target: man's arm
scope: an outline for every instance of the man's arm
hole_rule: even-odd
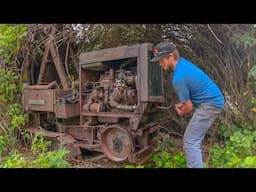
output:
[[[187,114],[191,112],[193,107],[192,103],[190,99],[190,93],[186,83],[186,79],[185,78],[181,78],[183,79],[176,80],[174,84],[174,87],[179,99],[180,103],[176,104],[175,108],[177,113],[182,116]]]
[[[191,100],[189,100],[183,103],[179,103],[175,105],[175,109],[177,113],[181,116],[186,115],[190,113],[192,111],[193,107]]]

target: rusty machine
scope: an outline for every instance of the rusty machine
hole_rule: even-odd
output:
[[[163,72],[157,63],[149,63],[152,56],[152,44],[148,43],[139,44],[131,46],[124,46],[83,53],[79,58],[79,77],[77,83],[78,89],[74,88],[73,84],[68,83],[67,76],[67,72],[58,53],[58,49],[54,40],[50,38],[46,45],[46,47],[40,68],[37,82],[32,85],[28,83],[23,86],[23,110],[32,114],[33,124],[27,130],[31,132],[42,132],[48,137],[60,142],[70,150],[73,156],[80,155],[82,149],[101,152],[105,154],[109,159],[115,162],[120,162],[129,161],[134,163],[141,162],[151,155],[154,148],[154,139],[158,132],[158,127],[155,123],[150,121],[153,106],[164,102],[163,83]]]

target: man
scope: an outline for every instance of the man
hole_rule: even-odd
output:
[[[195,111],[185,131],[183,139],[183,147],[185,151],[187,162],[187,167],[192,168],[203,168],[202,152],[201,145],[207,130],[211,127],[217,116],[224,110],[224,97],[221,91],[215,83],[199,68],[186,59],[178,56],[180,55],[174,43],[169,42],[161,42],[155,46],[154,51],[155,57],[151,59],[151,62],[159,61],[160,66],[165,70],[173,70],[173,76],[172,83],[178,96],[180,103],[175,105],[175,109],[178,114],[182,116],[190,113],[194,106]]]

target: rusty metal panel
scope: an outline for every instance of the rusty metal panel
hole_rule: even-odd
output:
[[[139,72],[138,73],[140,76],[139,88],[140,92],[140,101],[143,102],[147,102],[148,100],[149,95],[148,78],[148,44],[142,44],[140,48],[140,53],[138,61]]]
[[[139,53],[139,45],[136,45],[132,46],[124,46],[118,47],[95,51],[90,52],[81,54],[79,58],[79,63],[80,65],[89,63],[93,63],[97,62],[113,60],[129,58],[136,57],[138,57]]]
[[[28,86],[24,87],[25,89],[38,90],[43,90],[50,89],[55,87],[57,83],[58,82],[54,81],[50,83],[45,85],[26,85]]]
[[[75,103],[68,103],[62,104],[64,103],[59,103],[56,105],[55,110],[56,118],[61,118],[66,119],[74,117],[79,116],[80,112],[79,102]],[[65,97],[67,95],[72,94],[72,90],[71,89],[65,90],[57,89],[56,92],[56,97],[58,98]]]
[[[79,93],[80,103],[79,101],[80,105],[80,115],[82,111],[82,109],[84,102],[85,97],[81,94],[85,91],[86,91],[85,86],[84,86],[86,82],[91,81],[93,81],[97,79],[98,77],[99,79],[98,74],[96,74],[90,71],[86,70],[82,70],[81,65],[79,65],[79,80],[80,78],[79,87],[79,91],[80,89]],[[80,124],[83,124],[83,118],[84,117],[80,116]]]
[[[69,126],[68,129],[68,134],[69,134],[76,139],[84,141],[88,141],[88,128],[82,128],[82,126],[80,127],[75,127]]]
[[[58,104],[56,107],[56,118],[60,118],[67,119],[73,117],[79,116],[80,112],[79,103],[74,103],[76,104]]]
[[[44,83],[43,82],[46,71],[46,65],[48,61],[49,54],[51,54],[51,56],[55,65],[56,70],[58,74],[60,80],[62,84],[64,89],[68,88],[68,86],[65,71],[63,66],[61,62],[60,56],[56,47],[57,46],[54,42],[52,38],[47,42],[46,47],[46,49],[44,53],[44,54],[40,68],[40,71],[37,83],[38,84]]]
[[[131,118],[129,123],[131,128],[131,129],[136,130],[139,128],[139,125],[144,114],[148,107],[149,106],[147,102],[143,102],[145,103],[140,103],[136,110],[135,109],[136,116],[135,116],[132,118]]]
[[[112,118],[106,117],[98,117],[98,121],[102,123],[119,123],[120,119],[121,118],[117,118],[111,117]]]
[[[79,65],[79,99],[80,97],[79,101],[79,105],[80,119],[80,124],[84,123],[83,122],[83,120],[81,114],[82,110],[83,102],[82,92],[84,91],[84,77],[81,67],[81,65]]]
[[[116,117],[123,118],[129,118],[134,117],[134,113],[128,112],[122,112],[116,113],[110,112],[112,113],[106,112],[84,112],[80,115],[89,116],[105,117],[116,118]]]
[[[56,69],[58,73],[59,77],[64,89],[67,89],[68,87],[66,76],[66,74],[62,63],[61,62],[60,57],[57,51],[57,48],[56,50],[53,43],[51,43],[50,48],[51,54],[55,64]]]
[[[45,74],[47,59],[49,55],[50,46],[49,44],[49,40],[46,44],[46,49],[45,49],[41,64],[40,69],[39,75],[38,78],[37,84],[41,84],[43,79],[44,74]]]
[[[62,135],[58,137],[58,140],[63,144],[69,144],[74,143],[77,141],[70,135]]]
[[[164,102],[164,79],[163,70],[160,66],[158,62],[150,62],[149,60],[148,68],[148,78],[149,92],[149,96],[148,101],[151,102],[160,102],[160,103]],[[151,56],[152,52],[149,52],[149,58],[150,60]]]
[[[43,111],[54,112],[55,91],[55,90],[52,89],[48,90],[30,90],[24,89],[23,96],[23,104],[25,111]]]
[[[149,97],[148,101],[151,102],[164,103],[165,101],[164,96],[149,96]]]
[[[31,128],[26,128],[26,132],[27,131],[34,134],[39,133],[40,133],[47,137],[53,138],[58,137],[63,135],[63,133],[48,131],[42,128],[38,127],[39,128],[35,128],[29,127]]]
[[[56,89],[56,96],[61,97],[66,96],[64,95],[72,94],[72,90],[70,89],[64,90],[60,89]]]

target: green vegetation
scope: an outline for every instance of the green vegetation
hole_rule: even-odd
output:
[[[15,97],[16,92],[17,94],[17,89],[16,80],[18,79],[18,75],[14,72],[6,69],[4,69],[0,67],[0,102],[4,103],[13,102]]]
[[[21,46],[21,43],[23,39],[28,33],[28,29],[26,25],[4,24],[0,24],[0,54],[2,58],[3,59],[4,59],[6,63],[14,63],[13,57],[17,54]]]
[[[73,58],[77,58],[82,51],[88,51],[111,47],[147,42],[158,42],[164,38],[176,42],[182,56],[192,58],[192,61],[200,66],[218,83],[225,94],[226,100],[225,112],[220,121],[216,123],[214,138],[214,144],[208,148],[209,153],[205,167],[234,168],[256,168],[256,88],[256,59],[255,55],[256,39],[256,25],[246,24],[230,24],[202,25],[196,24],[190,25],[186,24],[182,25],[167,24],[163,25],[114,24],[88,24],[80,25],[76,30],[67,24],[58,24],[56,28],[63,44],[67,44],[74,50],[63,55],[70,57],[67,63],[74,64]],[[44,45],[46,38],[43,25],[0,24],[0,107],[0,120],[0,166],[4,168],[19,168],[26,167],[47,168],[70,167],[66,159],[69,152],[64,148],[54,151],[50,151],[51,142],[46,140],[39,134],[32,136],[27,133],[22,132],[29,122],[29,115],[21,111],[21,95],[22,81],[27,77],[26,70],[30,67],[40,64],[44,49]],[[157,144],[159,148],[145,164],[139,165],[124,164],[124,168],[182,168],[187,166],[185,156],[181,149],[177,151],[175,146],[170,138]],[[179,136],[184,132],[186,121],[182,119],[177,119],[173,110],[169,110],[165,118],[171,120],[175,118],[175,122],[180,125]],[[173,101],[173,96],[168,88],[170,80],[166,83],[167,100]],[[21,134],[31,145],[22,146],[20,138]],[[24,147],[30,152],[24,154]],[[25,64],[25,57],[29,62]]]
[[[185,156],[183,152],[174,152],[173,150],[176,146],[168,140],[158,141],[158,148],[159,150],[153,154],[149,160],[144,164],[140,165],[136,165],[130,164],[124,166],[124,168],[185,168],[186,166],[186,161]]]
[[[64,148],[61,149],[57,151],[49,151],[49,149],[51,142],[44,140],[43,135],[39,134],[36,134],[33,139],[31,147],[31,151],[26,157],[21,153],[15,149],[11,150],[9,154],[7,158],[7,159],[0,163],[3,168],[65,168],[70,167],[70,165],[65,159],[69,152]]]
[[[248,167],[256,168],[256,131],[243,130],[241,129],[234,131],[234,132],[224,144],[216,144],[212,147],[210,148],[211,158],[207,166],[207,167],[228,168],[250,168]]]
[[[0,24],[0,102],[6,107],[7,111],[0,111],[1,114],[5,112],[9,115],[8,122],[4,123],[9,125],[6,131],[5,129],[5,134],[0,135],[0,165],[4,168],[30,168],[34,167],[39,168],[55,168],[70,167],[69,163],[65,160],[69,151],[64,148],[57,151],[49,151],[50,142],[43,139],[42,135],[35,135],[35,138],[29,138],[33,141],[30,150],[31,152],[26,156],[18,150],[19,144],[20,146],[19,136],[22,132],[22,128],[26,126],[29,120],[29,115],[21,111],[20,97],[21,93],[21,82],[18,81],[19,75],[18,70],[15,70],[15,60],[24,38],[28,34],[28,29],[26,25],[16,25]],[[0,118],[0,125],[2,120]]]

